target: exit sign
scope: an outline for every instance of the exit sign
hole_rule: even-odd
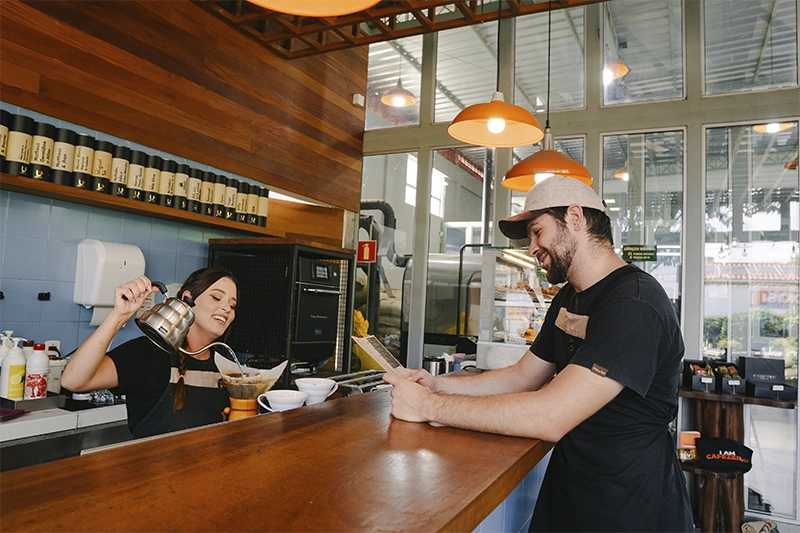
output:
[[[377,248],[377,241],[373,240],[367,241],[359,241],[358,244],[357,261],[361,263],[372,263],[376,262]]]

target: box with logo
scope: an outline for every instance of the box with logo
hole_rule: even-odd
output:
[[[749,382],[754,383],[770,385],[775,384],[784,384],[785,380],[785,363],[783,358],[772,358],[745,356],[739,356],[739,367],[741,376]]]
[[[797,387],[781,384],[764,384],[747,382],[747,394],[757,398],[765,398],[782,401],[797,400],[798,398]]]
[[[743,378],[741,373],[736,365],[723,361],[715,361],[710,363],[717,379],[716,386],[716,391],[721,393],[738,394],[742,395],[746,393],[746,386],[747,380]]]
[[[715,392],[717,380],[710,366],[705,361],[699,360],[684,360],[683,384],[684,388],[706,392]]]

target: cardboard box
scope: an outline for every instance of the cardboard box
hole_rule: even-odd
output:
[[[717,380],[715,376],[695,375],[694,364],[704,368],[706,367],[706,362],[699,360],[684,360],[683,386],[687,389],[696,390],[706,392],[716,392],[716,382]]]
[[[797,388],[788,385],[780,384],[764,384],[747,382],[747,394],[759,398],[764,398],[776,400],[798,400]]]
[[[771,385],[772,384],[784,384],[785,380],[785,361],[781,358],[773,358],[755,357],[739,356],[739,365],[740,375],[749,382],[754,383]]]
[[[714,370],[717,381],[717,387],[716,391],[721,393],[736,394],[744,395],[746,392],[746,385],[747,381],[738,367],[732,363],[720,361],[711,363],[711,365]],[[735,368],[740,377],[738,378],[733,378],[728,375],[723,375],[718,368],[722,366],[727,368],[731,367]]]

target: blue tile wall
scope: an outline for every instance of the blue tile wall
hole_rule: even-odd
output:
[[[124,214],[116,211],[83,206],[0,190],[0,289],[5,297],[0,302],[0,330],[13,329],[15,335],[37,341],[61,340],[63,354],[69,354],[97,328],[89,325],[92,312],[73,302],[73,295],[78,243],[87,238],[137,245],[146,257],[145,275],[167,283],[182,283],[192,271],[207,265],[207,243],[209,238],[241,237],[245,234],[198,227],[182,223],[159,220],[140,215]],[[116,336],[112,347],[142,334],[131,320]],[[39,292],[50,292],[50,301],[38,301]]]

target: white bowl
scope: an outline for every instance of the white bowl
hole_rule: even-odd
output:
[[[297,378],[295,383],[299,390],[308,394],[306,405],[312,405],[323,402],[338,389],[338,383],[333,380],[325,378]]]
[[[301,407],[308,397],[307,393],[299,391],[287,390],[271,390],[258,396],[258,401],[261,406],[268,411],[272,412],[283,411]],[[265,398],[268,404],[263,403],[261,398]]]

